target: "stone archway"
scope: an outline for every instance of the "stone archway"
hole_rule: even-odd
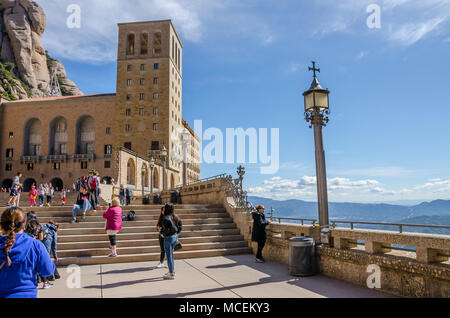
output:
[[[127,166],[127,185],[136,185],[136,169],[135,165],[134,160],[130,158],[128,161]]]
[[[158,189],[159,191],[160,186],[159,177],[159,173],[157,168],[154,168],[153,173],[153,188]]]
[[[29,178],[24,181],[23,186],[22,192],[28,192],[30,191],[33,184],[36,186],[37,186],[37,185],[36,181],[32,178]]]
[[[64,185],[62,179],[58,178],[55,178],[50,181],[52,182],[50,182],[55,190],[56,191],[61,191],[63,189]]]
[[[76,129],[76,150],[77,154],[93,154],[95,151],[95,136],[96,132],[95,125],[95,120],[92,116],[88,115],[84,115],[79,118],[77,122]]]
[[[41,152],[42,136],[42,124],[40,120],[36,118],[31,118],[33,119],[28,120],[24,128],[23,150],[24,156],[39,156]]]
[[[2,181],[1,188],[10,189],[12,186],[13,180],[11,179],[5,179]]]

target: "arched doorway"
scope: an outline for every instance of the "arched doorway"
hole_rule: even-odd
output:
[[[31,178],[29,178],[25,180],[23,184],[23,191],[21,192],[28,192],[30,191],[33,184],[36,186],[37,186],[37,184],[35,180]]]
[[[58,178],[55,178],[51,180],[51,183],[53,187],[55,190],[56,191],[61,191],[63,188],[63,183],[62,179]]]
[[[9,179],[6,179],[2,181],[1,188],[10,189],[12,186],[13,180]]]
[[[112,177],[106,176],[102,178],[101,181],[102,184],[106,184],[111,185],[112,183]]]
[[[130,185],[136,185],[136,171],[135,164],[133,159],[129,159],[127,165],[127,184]]]

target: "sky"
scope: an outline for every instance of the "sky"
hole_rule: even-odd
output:
[[[242,162],[246,169],[244,186],[250,194],[279,200],[292,199],[316,201],[314,145],[313,131],[304,119],[302,93],[309,88],[312,78],[308,68],[314,59],[321,70],[318,77],[321,84],[330,90],[330,121],[323,131],[327,169],[329,201],[338,202],[416,202],[450,198],[450,86],[450,0],[228,0],[131,0],[126,2],[115,0],[37,0],[47,14],[47,28],[43,36],[44,45],[51,56],[62,60],[69,76],[85,94],[114,93],[116,86],[117,23],[171,18],[183,42],[183,117],[193,126],[195,120],[202,120],[203,131],[216,127],[225,134],[227,128],[279,129],[279,169],[270,174],[261,173],[261,167],[265,165],[259,157],[257,163]],[[236,161],[232,164],[202,162],[202,178],[224,173],[236,175],[236,168],[240,163]],[[73,3],[80,8],[80,28],[69,28],[66,22],[73,11],[68,10]],[[204,138],[203,147],[213,142]]]

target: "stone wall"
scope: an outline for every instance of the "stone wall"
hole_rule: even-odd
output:
[[[318,227],[311,225],[305,225],[281,223],[272,223],[267,227],[268,235],[267,243],[263,251],[264,258],[289,265],[289,238],[300,236],[312,236],[318,244],[316,250],[318,269],[321,274],[362,286],[368,287],[367,281],[374,272],[369,265],[378,265],[380,270],[380,286],[379,291],[402,297],[429,297],[450,298],[450,266],[439,262],[445,261],[444,255],[450,250],[450,237],[430,235],[415,233],[399,233],[384,231],[335,229],[330,232],[330,245],[320,244],[320,233]],[[252,219],[250,214],[237,207],[232,197],[227,196],[226,179],[215,179],[182,188],[182,203],[211,204],[221,204],[228,212],[255,254],[257,246],[251,242]],[[417,259],[387,254],[390,250],[390,244],[410,244],[417,247]],[[366,250],[359,250],[351,249],[356,241],[366,239]]]

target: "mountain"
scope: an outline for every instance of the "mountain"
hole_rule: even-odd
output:
[[[50,57],[45,49],[41,40],[41,36],[46,29],[46,17],[44,11],[36,2],[29,0],[0,0],[0,97],[9,100],[15,100],[28,98],[45,97],[54,70],[63,95],[82,95],[82,93],[72,81],[67,78],[65,69],[61,62]]]
[[[444,225],[450,225],[450,200],[438,200],[430,202],[425,202],[412,206],[408,206],[388,204],[342,203],[329,202],[329,211],[330,219],[345,221],[348,220],[356,221],[379,222]],[[269,214],[271,206],[274,210],[274,216],[282,217],[303,218],[318,218],[318,210],[316,202],[309,202],[301,200],[292,200],[280,201],[264,198],[250,196],[249,201],[254,205],[263,204],[266,208],[266,213]],[[432,233],[437,233],[436,229],[432,229]]]

